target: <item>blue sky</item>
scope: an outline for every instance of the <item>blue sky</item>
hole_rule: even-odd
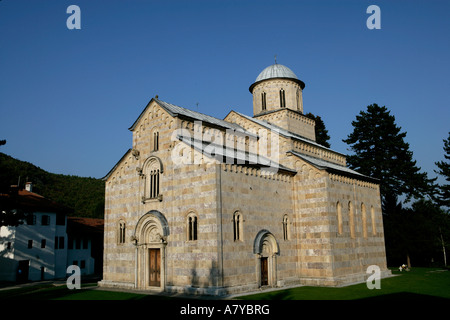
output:
[[[102,178],[131,146],[132,134],[128,130],[151,98],[157,95],[162,100],[220,118],[225,117],[232,109],[252,116],[252,97],[248,89],[262,70],[273,63],[275,53],[278,63],[288,66],[306,85],[303,94],[305,111],[322,116],[330,135],[332,149],[348,154],[348,146],[342,142],[352,131],[351,123],[359,112],[372,103],[386,106],[396,118],[396,122],[407,134],[406,138],[418,166],[434,177],[435,161],[443,160],[443,141],[450,130],[450,18],[450,1],[386,1],[344,0],[338,1],[312,0],[308,1],[262,0],[157,1],[35,0],[2,0],[0,6],[0,138],[8,140],[0,151],[22,160],[31,162],[50,172]],[[81,8],[81,30],[70,30],[66,27],[67,7],[74,4]],[[381,8],[381,30],[368,30],[366,8],[373,3]]]

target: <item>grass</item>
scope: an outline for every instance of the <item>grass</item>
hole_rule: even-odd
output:
[[[371,299],[387,300],[408,299],[450,299],[450,271],[442,269],[414,268],[408,272],[392,271],[395,277],[381,279],[381,289],[368,289],[365,283],[338,288],[320,287],[312,287],[306,286],[276,291],[265,292],[237,297],[241,300],[348,300]],[[171,300],[177,298],[167,296],[135,293],[131,292],[110,291],[96,288],[95,284],[83,284],[81,290],[69,290],[65,285],[55,286],[51,284],[47,284],[0,291],[0,299],[25,300]]]
[[[409,272],[392,270],[393,277],[381,279],[381,288],[369,290],[365,283],[338,288],[330,287],[312,287],[308,286],[243,296],[238,299],[249,300],[353,300],[368,299],[387,300],[410,299],[450,299],[450,271],[444,269],[414,268]]]

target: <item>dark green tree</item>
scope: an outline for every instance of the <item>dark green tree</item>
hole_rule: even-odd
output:
[[[320,116],[316,116],[311,113],[307,113],[309,114],[305,114],[305,116],[313,120],[315,120],[315,130],[316,142],[328,148],[332,147],[331,146],[329,142],[330,136],[328,135],[328,131],[325,126],[324,122]]]
[[[438,204],[445,207],[450,208],[450,131],[447,139],[442,141],[445,143],[443,148],[445,153],[444,156],[447,161],[434,162],[439,169],[434,171],[438,174],[445,178],[446,183],[438,187],[439,191],[437,196],[437,200]]]
[[[349,145],[354,154],[347,156],[347,162],[351,168],[363,174],[374,177],[380,180],[380,190],[383,201],[387,195],[394,195],[398,197],[405,196],[408,202],[412,197],[419,198],[432,192],[433,184],[434,179],[428,179],[426,173],[421,173],[419,168],[413,158],[413,154],[409,149],[409,144],[405,142],[406,132],[401,132],[401,128],[396,125],[395,118],[385,106],[381,107],[376,104],[373,104],[368,106],[366,111],[362,111],[356,116],[356,120],[351,122],[355,130],[343,141]]]

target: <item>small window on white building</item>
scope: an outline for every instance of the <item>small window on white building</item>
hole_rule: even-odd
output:
[[[44,225],[50,225],[50,216],[48,215],[42,215],[41,220],[41,224]]]

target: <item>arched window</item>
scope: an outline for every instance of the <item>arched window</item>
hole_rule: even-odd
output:
[[[151,157],[145,162],[143,171],[144,171],[145,182],[144,191],[144,201],[150,199],[157,199],[162,200],[160,189],[160,178],[162,171],[162,167],[159,159],[155,157]]]
[[[264,92],[261,93],[262,107],[262,111],[265,111],[266,109],[266,93]]]
[[[121,220],[120,219],[118,226],[118,234],[117,239],[118,244],[124,244],[125,242],[126,225],[125,221]]]
[[[153,151],[158,151],[159,149],[159,132],[157,131],[156,130],[153,134]]]
[[[337,216],[338,226],[338,233],[341,234],[343,233],[343,229],[342,212],[342,206],[340,202],[338,201],[336,205]]]
[[[243,219],[241,213],[238,211],[236,211],[233,216],[233,227],[234,241],[238,241],[243,240]]]
[[[363,237],[366,238],[367,238],[367,217],[366,208],[363,202],[361,205],[362,222],[363,232]]]
[[[195,241],[197,240],[198,226],[198,220],[196,214],[193,212],[192,212],[188,214],[187,219],[187,240],[190,241]]]
[[[285,102],[285,93],[284,89],[281,89],[280,92],[280,106],[281,108],[285,108],[286,107]]]
[[[355,231],[354,214],[354,208],[352,203],[351,200],[348,204],[349,218],[350,236],[352,238],[356,237],[355,236]]]
[[[290,239],[289,224],[289,219],[287,215],[284,215],[282,224],[283,228],[283,238],[284,240],[288,240]]]

